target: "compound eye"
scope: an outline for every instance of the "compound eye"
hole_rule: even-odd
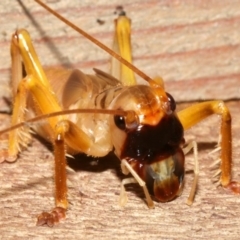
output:
[[[176,103],[174,99],[171,94],[167,93],[165,94],[167,95],[171,110],[174,111],[175,111],[176,107]]]
[[[115,124],[119,129],[124,130],[126,129],[125,117],[124,116],[116,115],[115,114],[114,119]]]
[[[137,128],[139,124],[139,119],[137,115],[136,115],[134,111],[127,111],[127,115],[126,116],[116,115],[114,116],[114,120],[115,124],[118,128],[122,130],[126,130],[131,131]]]

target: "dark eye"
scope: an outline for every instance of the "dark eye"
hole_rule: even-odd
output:
[[[127,129],[126,128],[125,118],[123,116],[115,115],[114,118],[115,125],[120,129],[123,130]]]
[[[165,94],[168,96],[168,100],[170,104],[170,107],[172,111],[175,111],[176,107],[176,103],[173,97],[168,93]]]

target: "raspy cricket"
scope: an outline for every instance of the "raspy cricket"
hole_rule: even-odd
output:
[[[150,78],[131,64],[130,22],[122,9],[117,20],[113,47],[112,51],[82,30],[69,22],[40,1],[35,1],[80,33],[112,55],[112,65],[110,74],[94,68],[95,75],[84,74],[81,70],[57,69],[43,69],[31,41],[29,33],[24,29],[18,29],[13,35],[11,44],[12,66],[12,78],[11,85],[14,98],[12,120],[10,128],[2,130],[0,134],[9,132],[9,148],[1,151],[1,159],[11,162],[16,160],[19,153],[26,148],[31,140],[30,134],[33,130],[53,144],[55,159],[55,207],[48,212],[44,212],[39,215],[37,224],[52,226],[64,218],[68,207],[66,177],[66,154],[73,155],[81,152],[96,157],[104,156],[114,149],[115,153],[120,160],[123,173],[127,174],[131,173],[132,177],[122,180],[120,195],[120,204],[125,205],[127,200],[125,185],[136,181],[143,189],[148,207],[153,209],[154,205],[153,200],[164,202],[173,200],[180,195],[183,187],[185,170],[185,154],[190,148],[184,146],[184,130],[188,129],[212,114],[218,114],[221,118],[221,139],[220,143],[221,153],[219,181],[223,188],[229,189],[236,194],[240,192],[239,183],[231,180],[232,147],[231,126],[231,116],[228,109],[222,101],[210,101],[197,104],[176,113],[176,104],[173,96],[165,91],[161,78]],[[198,174],[198,163],[195,142],[189,147],[193,146],[195,153],[195,178],[188,202],[192,203],[196,189]],[[140,85],[136,83],[134,73],[140,75],[148,84]],[[23,77],[22,68],[22,62],[27,75]],[[34,122],[42,123],[34,125]]]

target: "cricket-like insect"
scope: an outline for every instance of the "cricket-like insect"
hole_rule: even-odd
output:
[[[212,114],[219,114],[221,118],[221,169],[220,184],[236,193],[240,192],[239,183],[231,181],[231,151],[232,147],[231,138],[231,117],[228,109],[222,101],[210,101],[197,104],[179,112],[175,111],[176,105],[172,95],[166,93],[160,80],[148,77],[131,64],[130,22],[122,10],[116,22],[116,28],[113,52],[105,46],[62,17],[40,1],[35,1],[73,28],[104,49],[121,62],[112,61],[112,71],[111,75],[95,69],[95,75],[87,75],[78,70],[49,69],[44,71],[35,52],[27,30],[18,30],[13,34],[11,46],[12,64],[12,87],[14,99],[11,127],[0,132],[0,134],[10,131],[9,136],[9,148],[1,151],[1,158],[8,161],[15,161],[19,152],[28,145],[30,138],[30,131],[28,124],[40,120],[45,121],[40,125],[34,126],[34,130],[54,144],[55,164],[55,193],[56,207],[49,213],[44,211],[38,218],[38,225],[46,224],[52,226],[64,217],[68,206],[66,178],[66,153],[73,155],[80,152],[93,156],[104,156],[114,149],[121,162],[122,169],[125,174],[131,173],[133,177],[122,182],[120,199],[121,205],[126,202],[124,185],[134,181],[139,183],[143,188],[148,206],[153,207],[152,197],[156,200],[162,202],[173,200],[181,193],[184,177],[184,131]],[[138,74],[148,81],[148,85],[137,85],[133,72]],[[188,201],[192,202],[196,184],[196,180]],[[22,61],[27,75],[22,78]]]

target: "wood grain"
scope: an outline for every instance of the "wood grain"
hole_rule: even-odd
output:
[[[211,181],[213,173],[208,166],[219,157],[217,152],[209,157],[208,153],[214,149],[218,139],[219,118],[214,116],[186,132],[186,141],[196,140],[199,145],[200,175],[198,190],[193,206],[189,207],[185,204],[191,186],[192,174],[187,171],[185,187],[182,196],[171,202],[163,204],[157,202],[155,210],[149,210],[144,202],[141,189],[132,185],[128,189],[129,201],[125,208],[119,208],[118,201],[122,176],[118,160],[111,156],[101,159],[93,159],[79,156],[74,160],[69,160],[69,165],[76,171],[68,170],[70,206],[66,220],[54,228],[36,227],[36,216],[43,210],[50,210],[54,203],[53,192],[53,158],[51,147],[34,139],[32,145],[21,154],[17,162],[13,164],[2,163],[0,173],[0,236],[4,239],[210,239],[238,239],[240,234],[239,217],[240,198],[216,187]],[[166,89],[179,101],[192,101],[215,98],[226,99],[239,98],[240,78],[239,64],[240,60],[239,30],[240,20],[240,1],[234,0],[230,2],[213,0],[207,1],[182,0],[156,1],[124,0],[120,2],[132,19],[134,60],[137,66],[151,76],[161,75],[166,81]],[[18,28],[25,28],[29,30],[42,63],[46,66],[56,66],[61,65],[77,67],[91,73],[93,66],[107,71],[109,56],[88,42],[50,15],[31,0],[23,0],[24,8],[16,1],[0,1],[0,45],[1,49],[0,66],[0,96],[9,98],[10,59],[9,50],[11,34]],[[119,1],[107,1],[48,0],[49,5],[111,47],[114,11]],[[239,101],[231,101],[227,103],[233,117],[233,175],[235,180],[240,180],[239,172],[240,166],[240,148]],[[0,114],[1,129],[9,125],[10,115]],[[186,160],[186,170],[193,170],[191,153]],[[1,97],[0,109],[6,111],[9,107]],[[1,136],[1,148],[6,145],[5,136]],[[97,18],[104,21],[103,26],[97,23]],[[190,103],[179,105],[179,108],[187,107]]]
[[[166,1],[142,1],[138,0],[132,1],[125,0],[121,2],[128,14],[132,20],[132,36],[134,60],[136,66],[152,77],[159,75],[165,79],[167,90],[179,101],[215,99],[239,99],[240,93],[240,31],[240,1],[234,0],[230,4],[224,1],[213,0],[209,1],[196,1],[190,0],[178,1],[174,0]],[[2,86],[1,94],[7,95],[5,86],[8,81],[10,64],[9,43],[11,34],[18,28],[26,28],[30,32],[43,66],[55,66],[62,65],[80,68],[86,72],[92,72],[93,67],[108,71],[109,56],[101,50],[87,41],[47,12],[31,0],[23,0],[21,5],[16,1],[11,1],[5,5],[3,0],[0,5],[1,9],[1,14],[0,18],[1,26],[0,44],[1,48],[0,70]],[[54,9],[110,47],[112,43],[113,19],[116,17],[113,13],[119,1],[109,1],[102,0],[97,3],[92,0],[84,1],[71,0],[59,1],[46,1]],[[97,19],[104,20],[104,25],[97,24]]]

